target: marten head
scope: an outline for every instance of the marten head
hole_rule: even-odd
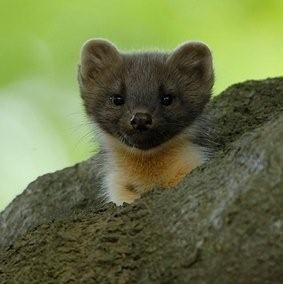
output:
[[[81,54],[81,63],[79,67],[79,79],[81,94],[87,114],[102,130],[129,146],[143,150],[147,150],[162,144],[188,128],[203,110],[211,95],[214,79],[211,52],[205,44],[197,42],[187,42],[178,47],[172,53],[158,52],[120,53],[115,46],[107,40],[96,39],[85,42]]]

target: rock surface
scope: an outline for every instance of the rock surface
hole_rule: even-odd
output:
[[[100,177],[99,170],[101,159],[99,154],[94,158],[58,172],[40,177],[34,182],[0,214],[0,283],[208,283],[283,283],[283,99],[283,77],[259,81],[250,81],[232,86],[211,102],[209,109],[217,124],[219,150],[215,158],[193,172],[175,190],[157,191],[148,194],[133,204],[117,207],[110,204],[104,205],[98,197]]]

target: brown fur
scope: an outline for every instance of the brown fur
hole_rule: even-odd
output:
[[[207,130],[209,127],[208,121],[202,113],[211,95],[214,77],[211,52],[204,43],[188,42],[178,47],[173,52],[156,52],[122,53],[111,43],[105,40],[98,39],[88,41],[83,47],[81,57],[81,64],[79,68],[79,79],[81,94],[87,114],[101,131],[106,139],[101,144],[109,159],[105,161],[105,177],[104,182],[109,200],[121,205],[122,201],[131,202],[137,198],[143,193],[159,187],[164,188],[170,188],[175,186],[196,167],[200,165],[208,156],[203,152],[209,149]],[[147,124],[134,126],[133,121],[142,123],[141,117],[147,117]],[[167,104],[163,99],[167,97],[171,102]],[[122,103],[116,103],[117,96]]]
[[[161,146],[157,149],[148,152],[132,149],[116,141],[112,137],[108,137],[109,149],[111,156],[112,170],[116,171],[117,177],[114,185],[118,195],[118,200],[130,202],[140,197],[142,194],[155,188],[171,188],[175,186],[189,173],[203,162],[201,150],[194,145],[185,137],[181,135],[171,141]]]

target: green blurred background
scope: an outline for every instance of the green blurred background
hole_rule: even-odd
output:
[[[133,1],[57,0],[42,1],[30,0],[0,0],[0,34],[1,38],[0,51],[0,158],[0,209],[2,209],[33,180],[39,175],[57,170],[87,158],[95,151],[96,147],[92,140],[91,132],[81,106],[76,79],[76,66],[78,62],[80,47],[85,40],[94,37],[108,38],[124,50],[151,48],[157,47],[169,50],[187,39],[200,40],[206,42],[213,50],[216,74],[215,95],[232,83],[240,81],[282,75],[283,71],[283,0],[232,0],[228,1],[202,0],[151,0]]]

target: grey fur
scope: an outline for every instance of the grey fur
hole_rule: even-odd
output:
[[[211,95],[214,79],[211,53],[208,47],[201,43],[191,42],[185,43],[172,52],[152,52],[120,53],[114,45],[104,40],[91,40],[86,43],[82,50],[81,63],[79,70],[79,79],[81,94],[88,115],[102,130],[129,145],[143,150],[147,150],[160,145],[192,126],[196,129],[197,121],[201,122],[198,130],[194,132],[199,134],[207,130],[209,123],[204,122],[205,116],[201,115]],[[132,127],[130,123],[131,118],[137,112],[145,112],[150,114],[152,118],[152,126],[147,130],[142,132]],[[114,105],[110,98],[117,93],[125,99],[125,104],[120,106]],[[173,101],[171,105],[165,106],[161,104],[160,99],[163,94],[173,96]],[[192,138],[193,141],[202,144],[206,133]]]

